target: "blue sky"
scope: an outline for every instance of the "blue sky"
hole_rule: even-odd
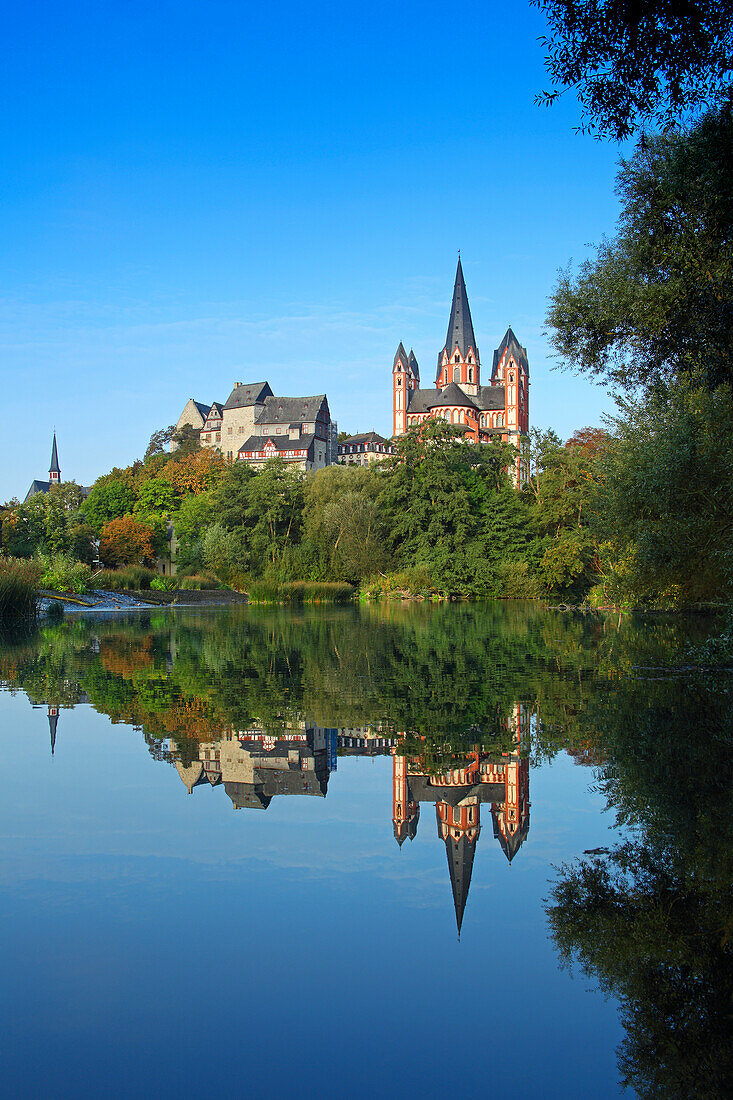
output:
[[[83,483],[142,454],[152,431],[175,420],[188,397],[225,400],[234,382],[267,379],[277,394],[326,393],[340,428],[391,430],[391,365],[398,341],[414,349],[428,383],[445,334],[459,247],[485,372],[509,322],[531,356],[531,419],[566,436],[612,407],[602,388],[553,369],[543,326],[548,297],[559,269],[613,229],[618,207],[612,188],[619,149],[575,134],[579,111],[570,96],[549,111],[533,105],[534,94],[548,85],[540,43],[544,19],[526,3],[318,3],[169,2],[31,3],[5,9],[0,140],[4,160],[0,184],[0,364],[7,420],[0,447],[0,499],[24,494],[32,477],[46,477],[53,426],[58,434],[62,476]]]

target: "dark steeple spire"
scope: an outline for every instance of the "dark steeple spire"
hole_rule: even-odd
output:
[[[49,706],[48,709],[48,716],[51,744],[51,753],[54,755],[56,739],[58,719],[58,708]]]
[[[458,840],[453,839],[449,835],[445,837],[446,849],[458,931],[460,937],[463,916],[469,892],[475,849],[475,840],[472,840],[463,832]]]
[[[54,430],[51,458],[51,461],[49,469],[50,482],[60,482],[60,468],[58,459],[56,435]]]
[[[446,341],[446,349],[449,356],[457,345],[464,358],[469,350],[472,346],[478,357],[478,350],[476,344],[461,262],[459,255],[453,297]]]

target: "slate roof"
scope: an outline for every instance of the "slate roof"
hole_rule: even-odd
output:
[[[388,441],[376,432],[372,431],[367,433],[355,434],[339,442],[339,447],[372,442],[378,444],[384,444]]]
[[[478,349],[476,344],[461,262],[459,257],[455,281],[454,290],[445,348],[450,356],[457,345],[463,357],[467,354],[469,348],[473,348],[478,358]]]
[[[400,342],[393,361],[393,370],[397,365],[399,361],[405,366],[404,367],[409,369],[409,360],[403,344]]]
[[[209,413],[211,406],[191,398],[193,402],[203,419],[205,421]]]
[[[475,401],[465,393],[457,383],[451,383],[441,391],[438,391],[439,396],[433,401],[431,407],[460,406],[470,407],[476,409],[478,407]]]
[[[415,378],[419,381],[419,365],[413,350],[411,349],[409,353],[408,360],[408,364],[411,371]]]
[[[250,384],[240,383],[235,386],[224,405],[225,409],[241,408],[263,403],[268,396],[272,396],[272,390],[267,382]]]
[[[499,347],[494,352],[492,368],[492,377],[497,368],[502,358],[507,351],[512,355],[519,364],[523,365],[529,378],[529,365],[526,348],[523,348],[518,341],[510,325]]]
[[[498,821],[496,817],[492,812],[494,838],[498,840],[501,848],[510,863],[527,837],[529,830],[529,817],[523,822],[522,827],[517,829],[515,833],[506,836],[499,827]]]
[[[256,417],[257,426],[268,424],[280,425],[301,424],[307,422],[315,422],[317,415],[326,402],[326,412],[327,410],[326,394],[293,398],[269,396],[265,399],[263,411]]]
[[[481,410],[505,410],[506,391],[503,385],[496,386],[480,386],[476,399],[476,403]]]
[[[409,412],[428,412],[430,408],[435,405],[440,396],[440,389],[434,388],[419,389],[408,391],[409,397],[409,402],[407,408]]]
[[[50,482],[47,481],[33,480],[24,500],[25,504],[30,498],[39,493],[48,493],[50,490]]]
[[[309,451],[316,437],[313,433],[293,439],[286,435],[281,436],[266,434],[255,436],[250,436],[239,449],[239,454],[243,451],[262,451],[270,439],[277,451],[302,450]]]
[[[470,840],[463,833],[458,841],[449,836],[445,840],[449,871],[459,936],[470,886],[475,850],[475,841]]]
[[[271,796],[266,794],[262,791],[261,784],[251,784],[242,782],[226,781],[224,785],[226,792],[236,809],[247,808],[266,809],[271,800]]]
[[[56,435],[54,431],[50,467],[48,472],[53,472],[60,473],[60,468],[58,459]]]

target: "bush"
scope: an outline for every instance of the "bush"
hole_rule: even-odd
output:
[[[16,620],[29,619],[35,617],[38,586],[41,574],[41,567],[39,562],[9,558],[0,558],[0,622]]]
[[[175,577],[165,577],[161,575],[156,575],[150,581],[149,589],[166,592],[173,591],[177,588],[177,582]]]
[[[40,587],[60,592],[87,593],[90,589],[92,580],[92,571],[90,566],[61,554],[48,556],[40,555],[38,561],[42,572],[40,578]]]
[[[377,577],[369,580],[361,589],[362,596],[367,599],[378,599],[382,597],[398,599],[419,596],[427,598],[437,595],[439,590],[433,582],[431,572],[427,566],[419,565],[402,571],[388,574],[381,574]]]
[[[286,602],[297,603],[344,602],[352,598],[354,591],[353,587],[346,582],[302,581],[287,582],[280,586],[280,598]]]

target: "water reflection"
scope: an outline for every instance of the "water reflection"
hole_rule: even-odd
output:
[[[623,832],[621,843],[583,853],[553,874],[549,862],[544,870],[547,925],[560,959],[581,969],[618,1000],[626,1037],[617,1055],[624,1080],[642,1096],[723,1096],[730,1068],[731,920],[730,896],[733,806],[733,729],[728,680],[649,673],[647,669],[680,664],[686,645],[705,633],[705,623],[679,620],[623,621],[551,615],[529,606],[483,608],[370,608],[341,611],[162,614],[125,620],[70,621],[0,645],[0,678],[7,689],[24,692],[48,725],[49,753],[61,755],[72,709],[82,703],[139,731],[152,758],[178,771],[181,795],[220,798],[221,809],[267,811],[274,800],[296,795],[324,799],[338,782],[338,762],[353,756],[392,758],[392,834],[403,851],[418,836],[421,811],[429,816],[428,842],[443,844],[457,928],[468,933],[467,905],[476,858],[515,861],[529,839],[531,770],[565,752],[584,768]],[[386,790],[384,828],[389,830],[389,794]]]

